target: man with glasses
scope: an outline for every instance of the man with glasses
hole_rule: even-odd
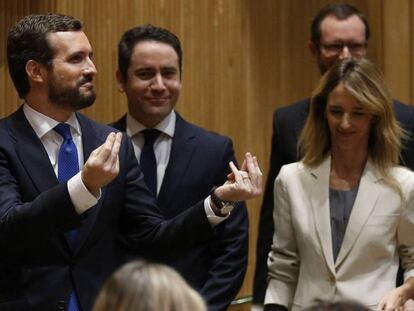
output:
[[[257,246],[256,269],[253,292],[253,310],[260,310],[263,303],[267,284],[266,280],[267,272],[267,259],[270,249],[274,230],[273,221],[273,187],[274,181],[282,166],[299,160],[297,149],[297,141],[306,119],[309,108],[310,100],[306,99],[277,110],[274,112],[271,160],[269,172],[261,210]],[[336,61],[351,58],[361,58],[366,56],[367,50],[367,45],[370,35],[370,29],[366,17],[356,8],[347,4],[329,4],[321,9],[313,20],[311,27],[311,39],[309,47],[316,60],[321,73],[324,74]],[[402,164],[412,169],[414,168],[414,145],[411,135],[414,131],[414,108],[394,101],[394,108],[397,118],[402,126],[410,135],[410,139],[404,142],[404,149],[402,153]]]
[[[311,28],[311,40],[308,45],[318,64],[321,74],[324,74],[336,61],[354,57],[357,58],[365,57],[367,52],[367,43],[370,36],[370,29],[367,21],[364,15],[355,8],[346,4],[334,4],[325,6],[313,20]]]

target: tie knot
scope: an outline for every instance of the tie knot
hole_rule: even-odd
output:
[[[159,130],[155,129],[146,129],[141,132],[144,136],[144,145],[150,145],[152,146],[157,138],[161,133]]]
[[[60,123],[56,126],[55,126],[54,130],[64,138],[64,140],[68,140],[72,139],[72,137],[70,129],[70,125],[65,123]]]

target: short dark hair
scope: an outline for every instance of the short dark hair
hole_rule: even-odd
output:
[[[174,49],[177,54],[178,58],[180,73],[182,73],[182,62],[183,54],[180,41],[177,36],[168,30],[163,28],[148,24],[146,25],[139,26],[128,30],[123,34],[120,41],[118,45],[118,67],[120,72],[123,79],[126,80],[127,76],[127,71],[130,64],[131,58],[132,53],[135,46],[138,42],[145,41],[155,41],[165,43],[169,45]]]
[[[363,23],[365,27],[365,38],[367,42],[370,36],[370,28],[366,16],[362,13],[355,7],[351,5],[343,3],[336,3],[334,4],[329,4],[322,8],[314,18],[312,22],[311,29],[311,39],[312,43],[316,46],[320,46],[321,30],[321,25],[324,19],[329,16],[333,16],[340,20],[345,20],[355,15],[359,17]]]
[[[10,30],[8,34],[7,47],[7,56],[10,75],[20,98],[24,98],[30,90],[30,86],[25,68],[26,64],[29,60],[35,60],[51,69],[53,59],[55,52],[53,48],[49,43],[47,39],[48,33],[64,31],[80,31],[82,28],[82,22],[70,16],[58,14],[46,14],[44,15],[30,15],[26,16],[14,25]]]

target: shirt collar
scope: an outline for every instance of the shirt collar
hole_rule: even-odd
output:
[[[37,111],[31,107],[25,102],[23,106],[23,111],[28,121],[39,138],[40,139],[57,125],[61,123]],[[65,123],[69,124],[75,131],[79,136],[81,132],[79,123],[76,117],[75,113],[72,113],[68,120]]]
[[[163,120],[153,128],[158,130],[172,138],[174,137],[176,120],[176,114],[173,109]],[[126,116],[126,131],[129,136],[132,137],[143,130],[148,128],[142,124],[130,115],[129,111]]]

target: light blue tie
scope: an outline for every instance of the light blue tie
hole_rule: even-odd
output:
[[[69,124],[61,123],[54,128],[56,132],[62,136],[64,140],[59,150],[58,161],[58,179],[60,183],[64,183],[79,172],[79,168],[78,155],[76,146],[73,142]],[[68,307],[68,311],[81,311],[77,295],[75,289],[73,289],[70,295]],[[75,240],[77,236],[77,231],[79,230],[75,229],[70,231],[70,236],[71,242]]]

